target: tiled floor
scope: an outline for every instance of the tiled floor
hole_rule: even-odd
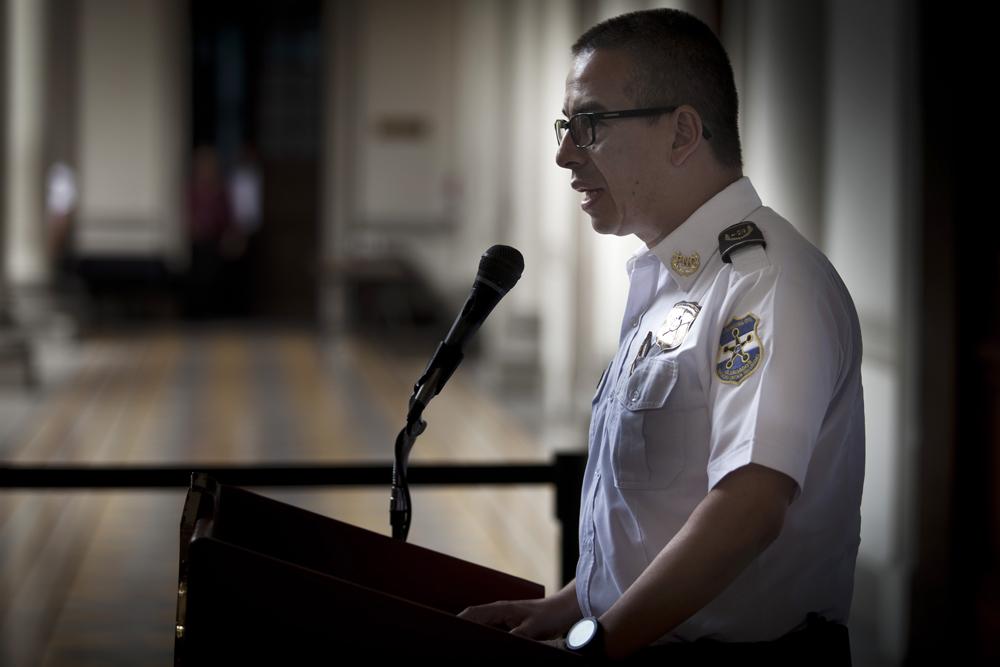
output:
[[[302,331],[218,329],[143,333],[88,341],[69,354],[36,395],[4,394],[0,451],[5,460],[23,463],[79,462],[144,463],[287,463],[372,461],[391,462],[393,436],[402,424],[406,400],[426,360],[395,355],[391,349],[360,340],[326,341]],[[177,490],[43,491],[0,490],[0,665],[107,665],[170,664],[172,650],[179,521],[185,491]],[[502,490],[414,488],[414,520],[408,541],[545,584],[548,591],[557,584],[557,531],[551,490],[528,487]],[[430,424],[413,451],[412,462],[548,460],[538,441],[465,373],[458,373],[426,413]],[[255,489],[268,496],[388,535],[388,481],[385,489],[318,490]]]

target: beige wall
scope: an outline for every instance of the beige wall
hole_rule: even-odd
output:
[[[418,3],[402,3],[391,0],[373,0],[363,3],[360,15],[360,54],[358,76],[363,85],[358,88],[356,131],[359,138],[358,167],[361,174],[359,198],[358,222],[365,225],[436,225],[455,222],[454,196],[447,187],[455,175],[455,120],[457,65],[456,51],[458,6],[450,0],[430,0]],[[411,130],[386,126],[411,124],[418,126]]]

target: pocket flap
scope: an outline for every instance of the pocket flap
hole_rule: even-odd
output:
[[[670,393],[676,382],[677,374],[676,364],[673,360],[652,358],[643,360],[628,380],[622,400],[623,405],[630,410],[640,410],[657,409],[663,407]]]

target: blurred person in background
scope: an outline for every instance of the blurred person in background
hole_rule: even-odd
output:
[[[188,228],[191,251],[191,261],[188,280],[188,314],[197,318],[218,315],[224,311],[224,291],[222,283],[224,268],[225,245],[232,226],[232,214],[229,196],[222,174],[216,150],[208,145],[197,148],[193,158],[193,172],[188,194]]]
[[[852,662],[847,627],[860,534],[860,509],[865,457],[860,326],[852,299],[828,259],[762,201],[742,170],[737,93],[728,56],[710,28],[688,13],[664,9],[625,14],[592,27],[576,42],[565,90],[564,119],[556,120],[557,164],[571,172],[571,187],[582,194],[582,206],[598,234],[634,235],[644,243],[627,263],[630,285],[617,353],[600,380],[592,406],[588,462],[582,487],[577,577],[559,592],[541,600],[504,601],[468,608],[459,616],[601,659],[633,656],[651,663],[701,664],[758,658],[766,664],[846,665]]]
[[[72,167],[62,161],[51,164],[46,177],[46,206],[47,232],[46,245],[52,273],[52,281],[56,310],[54,323],[72,333],[80,314],[78,300],[82,292],[77,272],[75,241],[75,215],[79,198],[76,173]]]
[[[233,222],[229,232],[224,238],[224,248],[226,260],[226,292],[231,314],[245,316],[250,314],[254,297],[254,283],[253,268],[257,253],[258,233],[262,220],[262,177],[255,151],[251,145],[244,144],[240,157],[229,177],[228,186]]]
[[[68,165],[62,162],[56,162],[49,169],[46,181],[46,210],[48,222],[48,231],[47,246],[54,271],[57,285],[73,273],[73,232],[74,222],[73,218],[76,207],[78,196],[75,171]]]

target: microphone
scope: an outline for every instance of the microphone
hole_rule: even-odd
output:
[[[464,357],[462,349],[500,300],[517,282],[523,273],[524,261],[520,252],[513,247],[495,244],[483,253],[477,275],[469,296],[444,340],[439,345],[420,379],[415,384],[407,419],[411,423],[419,419],[424,408],[442,389]]]

